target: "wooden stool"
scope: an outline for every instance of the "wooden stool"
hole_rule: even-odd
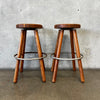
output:
[[[77,36],[76,28],[80,28],[80,25],[78,24],[58,24],[54,26],[55,28],[60,29],[58,35],[56,46],[54,55],[53,60],[51,71],[53,72],[52,82],[56,82],[56,77],[57,73],[58,65],[59,60],[71,60],[69,59],[64,58],[66,59],[64,59],[60,58],[60,54],[62,42],[64,31],[65,30],[69,30],[70,31],[70,35],[71,47],[72,59],[71,59],[73,63],[73,71],[76,71],[75,60],[79,60],[78,61],[79,68],[81,81],[82,82],[86,81],[84,80],[84,76],[83,71],[82,64],[81,60],[82,56],[80,53],[78,41]],[[74,46],[74,42],[75,44],[77,58],[75,58]]]
[[[19,64],[20,66],[20,72],[23,72],[23,66],[24,60],[35,60],[33,59],[38,60],[40,61],[40,67],[41,71],[42,81],[45,82],[46,81],[45,74],[45,69],[44,62],[43,58],[44,58],[42,55],[43,54],[45,54],[45,57],[48,56],[44,53],[42,53],[40,42],[38,32],[37,28],[38,29],[42,28],[42,25],[36,24],[18,24],[17,23],[16,28],[21,28],[21,34],[20,43],[19,47],[18,54],[16,54],[14,55],[17,60],[16,65],[14,77],[13,82],[16,83],[17,81],[19,69]],[[26,34],[27,30],[34,30],[34,33],[37,47],[38,55],[39,58],[25,59],[24,56],[25,53],[35,53],[33,52],[25,52],[26,37]]]

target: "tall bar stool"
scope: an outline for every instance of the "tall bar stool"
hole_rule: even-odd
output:
[[[56,79],[58,67],[59,60],[72,60],[73,66],[73,71],[76,71],[75,60],[78,60],[78,64],[80,73],[81,82],[84,82],[85,81],[84,78],[83,70],[82,65],[81,58],[82,60],[83,55],[81,54],[80,53],[78,41],[77,35],[76,28],[80,28],[82,26],[79,24],[58,24],[54,26],[55,28],[60,29],[59,31],[56,45],[55,52],[56,53],[52,54],[53,61],[51,70],[53,73],[52,82],[56,82]],[[64,30],[69,30],[70,31],[70,35],[71,47],[72,58],[60,58],[60,54],[62,42],[63,38]],[[76,54],[74,51],[74,44],[75,42]],[[77,58],[75,58],[75,53],[77,56]]]
[[[21,30],[20,45],[19,44],[18,54],[15,54],[14,56],[17,60],[15,70],[13,82],[16,83],[18,78],[19,66],[20,64],[20,72],[23,72],[23,66],[24,60],[39,60],[40,64],[41,74],[43,83],[44,82],[46,81],[45,72],[44,60],[42,59],[45,58],[47,56],[46,53],[42,53],[40,42],[38,32],[37,28],[38,29],[44,28],[41,26],[43,25],[37,24],[18,24],[17,23],[16,28],[20,28]],[[35,40],[36,40],[37,50],[39,52],[25,52],[26,37],[27,30],[34,30]],[[38,53],[38,58],[24,58],[24,54],[29,54],[30,53]]]

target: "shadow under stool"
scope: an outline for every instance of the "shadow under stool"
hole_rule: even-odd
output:
[[[82,82],[86,81],[84,79],[84,75],[82,65],[81,58],[82,60],[82,54],[80,54],[79,46],[78,41],[77,35],[76,28],[80,28],[82,26],[79,24],[58,24],[54,26],[55,28],[59,29],[59,33],[58,34],[56,46],[54,56],[53,58],[52,56],[53,60],[51,71],[53,72],[52,82],[56,82],[56,79],[58,67],[59,60],[72,60],[73,66],[73,71],[76,71],[75,60],[78,60],[78,64],[80,73],[81,82]],[[70,37],[71,45],[71,49],[72,59],[60,58],[61,47],[63,38],[64,30],[69,30],[70,32]],[[74,45],[75,43],[76,53],[74,51]],[[75,58],[75,54],[77,55],[77,58]]]
[[[41,74],[43,83],[44,82],[46,81],[45,72],[45,67],[43,58],[45,58],[47,56],[46,53],[42,53],[40,42],[38,32],[37,28],[38,29],[44,28],[41,26],[43,25],[37,24],[18,24],[17,23],[16,28],[20,28],[21,30],[20,45],[19,44],[18,54],[16,54],[14,55],[17,60],[15,70],[13,82],[16,83],[18,78],[19,67],[20,65],[20,72],[23,72],[23,66],[24,60],[34,60],[39,60],[40,64]],[[26,37],[26,34],[28,30],[33,30],[34,32],[34,34],[36,42],[37,47],[38,54],[38,58],[27,58],[25,59],[24,56],[25,53],[37,53],[37,52],[25,52]],[[43,56],[44,55],[46,56]]]

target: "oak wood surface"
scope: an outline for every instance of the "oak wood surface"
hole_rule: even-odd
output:
[[[60,30],[60,34],[59,37],[57,50],[56,57],[59,58],[60,56],[61,47],[62,43],[64,30]],[[56,79],[58,67],[59,60],[55,60],[54,69],[52,80],[53,83],[56,82]]]
[[[39,38],[38,31],[36,30],[34,30],[36,42],[38,54],[39,57],[42,57],[42,52]],[[41,71],[42,81],[45,82],[46,81],[45,72],[44,60],[42,59],[38,61],[40,61],[40,67]]]
[[[80,57],[80,53],[78,41],[76,30],[73,30],[74,41],[76,50],[77,57],[79,58]],[[85,82],[84,77],[84,75],[82,65],[81,59],[79,60],[78,61],[79,68],[80,74],[81,82]]]
[[[22,28],[28,30],[29,28],[29,30],[33,29],[34,30],[35,29],[42,28],[44,27],[40,24],[18,24],[17,23],[16,28]]]
[[[24,32],[23,44],[22,47],[21,58],[24,58],[25,47],[26,41],[26,30],[23,30]],[[24,61],[22,59],[20,62],[20,72],[23,72],[23,67]]]
[[[58,42],[60,33],[60,31],[59,31],[57,39],[55,51],[54,56],[55,58],[56,56],[58,46]],[[51,70],[53,73],[54,69],[55,59],[53,59],[53,61]]]
[[[57,24],[53,27],[55,28],[62,29],[67,29],[67,28],[69,29],[72,28],[70,29],[75,28],[80,28],[82,26],[79,24]]]
[[[71,48],[72,58],[75,58],[74,50],[74,46],[73,35],[73,30],[70,30],[70,36]],[[75,60],[72,61],[73,67],[73,71],[76,71]]]
[[[23,41],[24,35],[24,31],[22,29],[21,34],[20,43],[18,52],[18,56],[16,57],[20,58],[22,50]],[[17,60],[15,70],[13,82],[16,83],[17,82],[19,69],[20,60]]]

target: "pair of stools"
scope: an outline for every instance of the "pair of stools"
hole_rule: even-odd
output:
[[[75,60],[78,60],[78,64],[80,73],[81,82],[82,82],[86,81],[84,80],[84,76],[83,71],[82,64],[81,60],[83,56],[84,55],[80,54],[79,46],[77,36],[76,28],[80,28],[81,26],[78,24],[58,24],[54,26],[55,28],[60,29],[58,35],[55,51],[53,58],[52,56],[53,60],[51,71],[53,72],[52,82],[56,82],[56,79],[58,67],[59,60],[72,60],[73,66],[73,71],[76,71]],[[42,52],[39,38],[38,31],[37,29],[43,28],[42,25],[38,24],[18,24],[17,23],[16,28],[21,28],[21,34],[20,43],[19,47],[18,54],[15,54],[14,56],[17,60],[15,70],[13,82],[16,83],[18,78],[19,67],[20,65],[20,72],[23,72],[23,66],[24,60],[39,60],[40,64],[40,65],[42,80],[44,82],[46,81],[45,72],[44,60],[42,59],[44,58],[48,55],[47,54]],[[64,30],[69,30],[70,32],[71,49],[72,58],[60,58],[60,54],[62,42],[63,38]],[[39,52],[25,52],[26,36],[27,30],[34,30],[35,40],[36,40],[37,50]],[[38,58],[24,58],[25,53],[38,53]],[[74,45],[75,43],[76,52],[74,52]],[[75,53],[77,56],[77,58],[75,58]]]

